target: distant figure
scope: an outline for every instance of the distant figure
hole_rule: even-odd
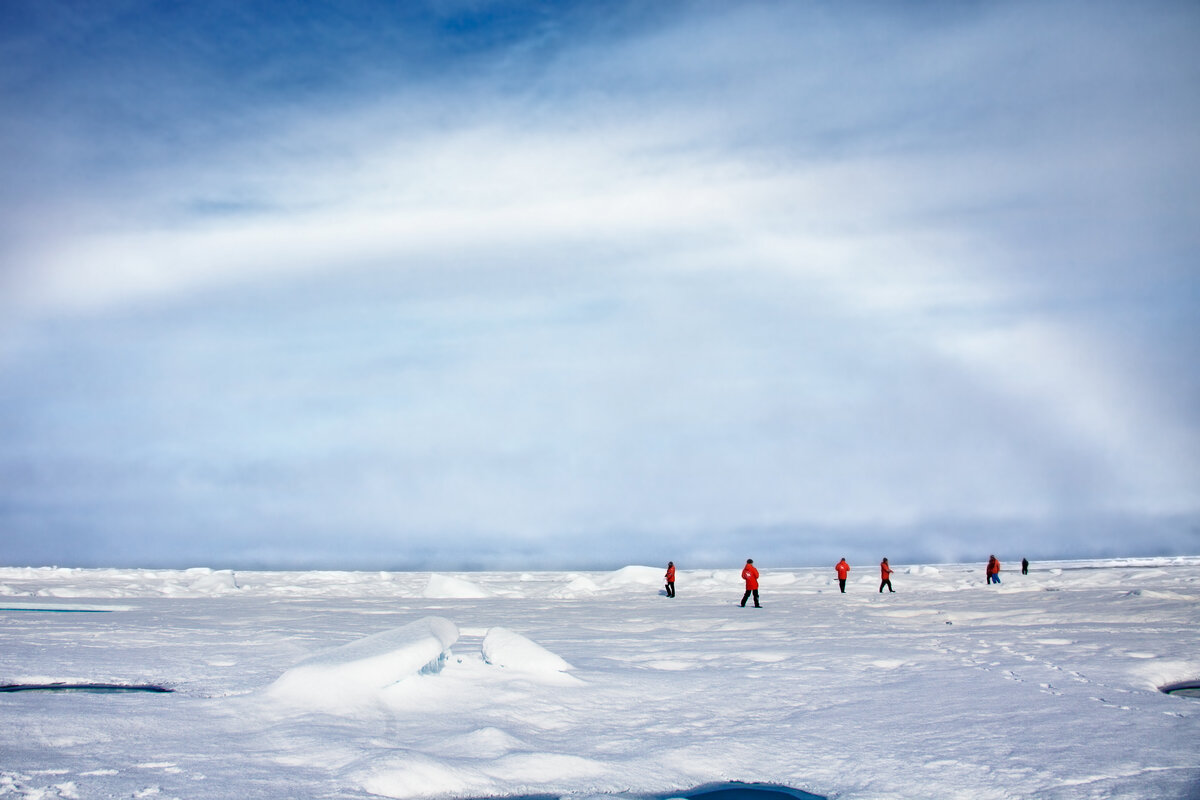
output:
[[[746,588],[745,593],[741,601],[741,606],[745,607],[747,600],[753,595],[755,608],[760,608],[759,593],[758,584],[759,572],[753,565],[753,559],[747,559],[746,565],[742,571],[741,576],[745,583]]]
[[[850,568],[844,557],[838,562],[835,568],[839,583],[841,593],[845,593],[846,583],[847,578]]]
[[[1027,558],[1023,558],[1021,564],[1021,571],[1022,575],[1027,575],[1029,568],[1029,562]]]
[[[1001,568],[1000,563],[994,555],[991,555],[987,564],[986,573],[987,571],[987,583],[990,584],[994,583],[999,584],[1001,583],[999,575]]]
[[[880,564],[881,572],[881,584],[879,590],[881,594],[885,586],[888,588],[889,592],[895,593],[890,580],[890,576],[894,571],[889,565],[888,560],[885,556]]]
[[[673,561],[669,562],[665,576],[667,598],[675,598],[675,566]]]

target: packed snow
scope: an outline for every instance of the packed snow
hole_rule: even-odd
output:
[[[518,633],[499,627],[492,627],[482,641],[481,649],[482,657],[487,664],[533,674],[552,676],[568,671],[572,668],[565,660]]]
[[[296,705],[318,707],[340,711],[361,698],[371,702],[378,692],[416,674],[435,674],[443,668],[450,648],[460,635],[453,622],[439,617],[427,617],[398,628],[381,632],[311,656],[289,669],[267,689],[269,696]]]
[[[1027,577],[1006,568],[999,586],[984,586],[983,564],[895,566],[895,594],[878,594],[878,565],[854,565],[844,595],[831,568],[784,569],[760,561],[763,609],[740,608],[740,570],[679,570],[674,600],[662,593],[662,567],[633,566],[607,573],[386,573],[0,568],[0,685],[94,683],[168,686],[172,694],[0,693],[0,798],[450,798],[547,794],[574,797],[660,795],[719,781],[758,781],[786,785],[831,798],[1197,798],[1200,789],[1200,699],[1163,694],[1159,687],[1200,678],[1200,557],[1037,563]]]

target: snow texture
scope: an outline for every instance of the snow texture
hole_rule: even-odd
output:
[[[502,627],[492,627],[482,642],[482,657],[487,664],[533,674],[553,675],[571,670],[572,666],[560,657],[522,635]]]
[[[427,598],[442,599],[476,599],[490,596],[488,592],[473,582],[459,578],[436,574],[432,574],[422,595]]]
[[[358,697],[370,694],[416,674],[434,674],[442,670],[450,648],[460,635],[454,623],[440,617],[426,617],[398,628],[372,635],[309,657],[288,670],[268,688],[268,692],[273,698],[303,705],[338,708]]]
[[[763,609],[740,608],[740,568],[678,571],[678,598],[662,596],[662,567],[629,567],[615,572],[410,574],[0,568],[0,666],[0,683],[162,684],[174,694],[0,692],[0,799],[144,797],[214,800],[231,798],[438,798],[524,795],[637,797],[734,780],[787,785],[839,800],[1200,798],[1200,700],[1160,693],[1162,685],[1200,678],[1200,557],[1035,563],[1028,577],[1006,570],[1002,586],[984,586],[983,565],[896,565],[895,594],[879,595],[877,564],[854,564],[846,594],[839,593],[833,569],[787,569],[761,563]],[[109,613],[48,613],[44,609],[85,609]]]

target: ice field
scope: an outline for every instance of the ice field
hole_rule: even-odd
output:
[[[847,594],[840,595],[832,569],[761,567],[763,609],[741,608],[739,570],[679,570],[675,600],[662,594],[662,567],[630,567],[612,572],[462,573],[237,572],[0,568],[0,683],[11,689],[0,693],[0,798],[476,798],[541,794],[578,797],[663,794],[721,781],[774,782],[830,798],[1200,798],[1200,699],[1163,694],[1158,687],[1200,678],[1200,557],[1039,563],[1024,577],[1006,562],[1002,586],[986,587],[980,564],[895,567],[895,594],[879,595],[877,564],[853,564]],[[65,683],[172,689],[172,693],[11,690]]]

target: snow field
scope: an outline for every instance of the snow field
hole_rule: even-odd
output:
[[[662,568],[637,566],[610,573],[531,573],[425,574],[0,569],[1,606],[109,607],[112,613],[50,614],[29,609],[0,613],[0,683],[88,681],[169,684],[177,693],[164,696],[0,695],[0,798],[105,797],[481,797],[528,793],[595,794],[671,792],[722,779],[775,782],[838,798],[1191,798],[1200,786],[1200,702],[1156,691],[1164,683],[1200,677],[1200,558],[1038,564],[1028,577],[1005,571],[1001,587],[983,586],[982,564],[897,567],[895,595],[879,595],[874,565],[854,566],[847,595],[839,594],[831,569],[763,569],[763,609],[740,609],[740,569],[679,571],[677,599],[661,596]]]

